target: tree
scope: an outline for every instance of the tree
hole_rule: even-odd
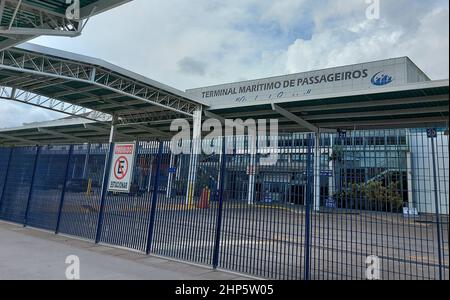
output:
[[[337,204],[339,208],[358,209],[391,212],[398,212],[402,210],[403,203],[403,199],[399,191],[398,182],[391,181],[386,187],[379,181],[372,181],[368,183],[358,184],[353,184],[347,189],[337,192],[334,196],[338,203]]]

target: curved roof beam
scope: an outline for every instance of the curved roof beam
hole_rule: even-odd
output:
[[[42,35],[74,37],[80,35],[87,21],[90,17],[128,2],[132,0],[83,0],[85,1],[74,0],[0,0],[0,50],[6,49],[13,46]]]
[[[72,116],[80,117],[84,119],[100,122],[110,122],[113,118],[109,115],[101,112],[90,110],[84,107],[76,105],[63,102],[56,99],[43,96],[29,92],[14,88],[10,88],[2,86],[0,86],[0,99],[5,100],[13,101],[61,113],[66,114]]]
[[[28,44],[19,48],[13,48],[0,51],[0,85],[5,98],[73,115],[82,116],[88,111],[97,112],[101,118],[105,119],[105,115],[112,116],[117,116],[121,124],[149,122],[177,116],[193,117],[193,112],[202,108],[203,104],[190,97],[185,93],[121,68],[100,60],[40,46]]]

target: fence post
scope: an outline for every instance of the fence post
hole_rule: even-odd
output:
[[[226,150],[226,140],[225,135],[222,140],[222,157],[220,169],[220,180],[221,178],[219,193],[219,202],[217,215],[216,228],[215,244],[213,256],[213,269],[217,269],[219,262],[219,254],[220,246],[221,232],[222,218],[223,202],[225,186],[226,164],[227,159]]]
[[[154,223],[155,219],[156,207],[158,196],[159,184],[159,180],[161,168],[163,151],[163,141],[159,141],[159,147],[157,161],[157,167],[155,171],[155,175],[153,179],[154,184],[153,189],[151,206],[150,213],[150,217],[148,231],[146,250],[146,255],[150,254],[153,237]]]
[[[439,202],[438,187],[437,180],[437,169],[436,165],[435,146],[435,140],[437,140],[437,134],[436,129],[431,129],[428,133],[428,137],[431,141],[432,147],[433,174],[434,193],[435,203],[435,208],[437,227],[436,225],[437,231],[438,252],[439,270],[439,280],[443,280],[443,267],[442,254],[441,227],[440,215]]]
[[[306,208],[305,215],[305,242],[304,246],[305,250],[305,259],[304,276],[304,280],[310,280],[310,254],[311,244],[310,240],[311,236],[311,204],[313,192],[312,189],[312,181],[314,180],[312,172],[313,165],[312,156],[313,155],[312,148],[313,134],[308,134],[307,162],[306,179],[307,177],[306,196],[305,203],[306,205],[305,210]],[[313,159],[318,159],[317,157]]]
[[[13,147],[11,147],[9,153],[9,154],[6,171],[5,173],[4,182],[2,189],[2,193],[0,197],[0,212],[2,206],[4,194],[6,187],[7,180],[9,173],[10,165],[13,149]]]
[[[74,147],[75,146],[71,145],[69,150],[68,157],[66,165],[66,173],[64,178],[64,182],[63,182],[61,195],[60,200],[60,204],[58,209],[57,224],[56,222],[55,234],[59,234],[59,230],[61,218],[61,213],[63,208],[65,195],[66,190],[67,180],[69,176],[70,161],[73,153],[73,149]]]
[[[110,142],[109,150],[105,167],[103,179],[101,196],[99,214],[97,225],[96,235],[95,242],[97,244],[99,243],[101,236],[101,231],[103,222],[104,208],[104,204],[108,188],[108,184],[109,178],[110,173],[111,163],[113,156],[115,144],[114,142]]]
[[[23,228],[27,226],[28,216],[31,198],[32,198],[34,181],[36,176],[37,163],[41,149],[41,147],[39,146],[37,146],[36,154],[35,156],[32,174],[32,178],[31,180],[29,192],[27,202],[24,218],[23,224]]]

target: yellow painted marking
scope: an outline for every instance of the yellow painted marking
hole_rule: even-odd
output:
[[[86,194],[86,195],[90,195],[92,192],[92,180],[93,179],[89,178],[88,183]]]

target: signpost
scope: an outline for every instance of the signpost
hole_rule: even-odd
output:
[[[325,205],[327,208],[336,209],[337,207],[337,205],[336,200],[331,197],[327,197],[329,198],[326,198]]]
[[[338,130],[339,139],[340,138],[346,138],[347,134],[347,132],[342,130]]]
[[[438,184],[436,160],[435,140],[437,140],[437,132],[436,128],[427,128],[427,136],[429,140],[430,138],[431,143],[433,168],[433,172],[434,194],[435,202],[436,220],[437,238],[438,246],[439,268],[439,279],[442,280],[443,278],[443,274],[442,263],[443,259],[442,254],[441,228],[440,211],[440,204],[438,192]]]
[[[434,128],[428,128],[427,131],[427,137],[433,139],[431,138],[436,138],[437,136],[437,130]]]
[[[108,191],[115,192],[125,193],[129,193],[131,185],[133,170],[135,153],[136,147],[136,143],[118,143],[115,144],[108,185]]]

